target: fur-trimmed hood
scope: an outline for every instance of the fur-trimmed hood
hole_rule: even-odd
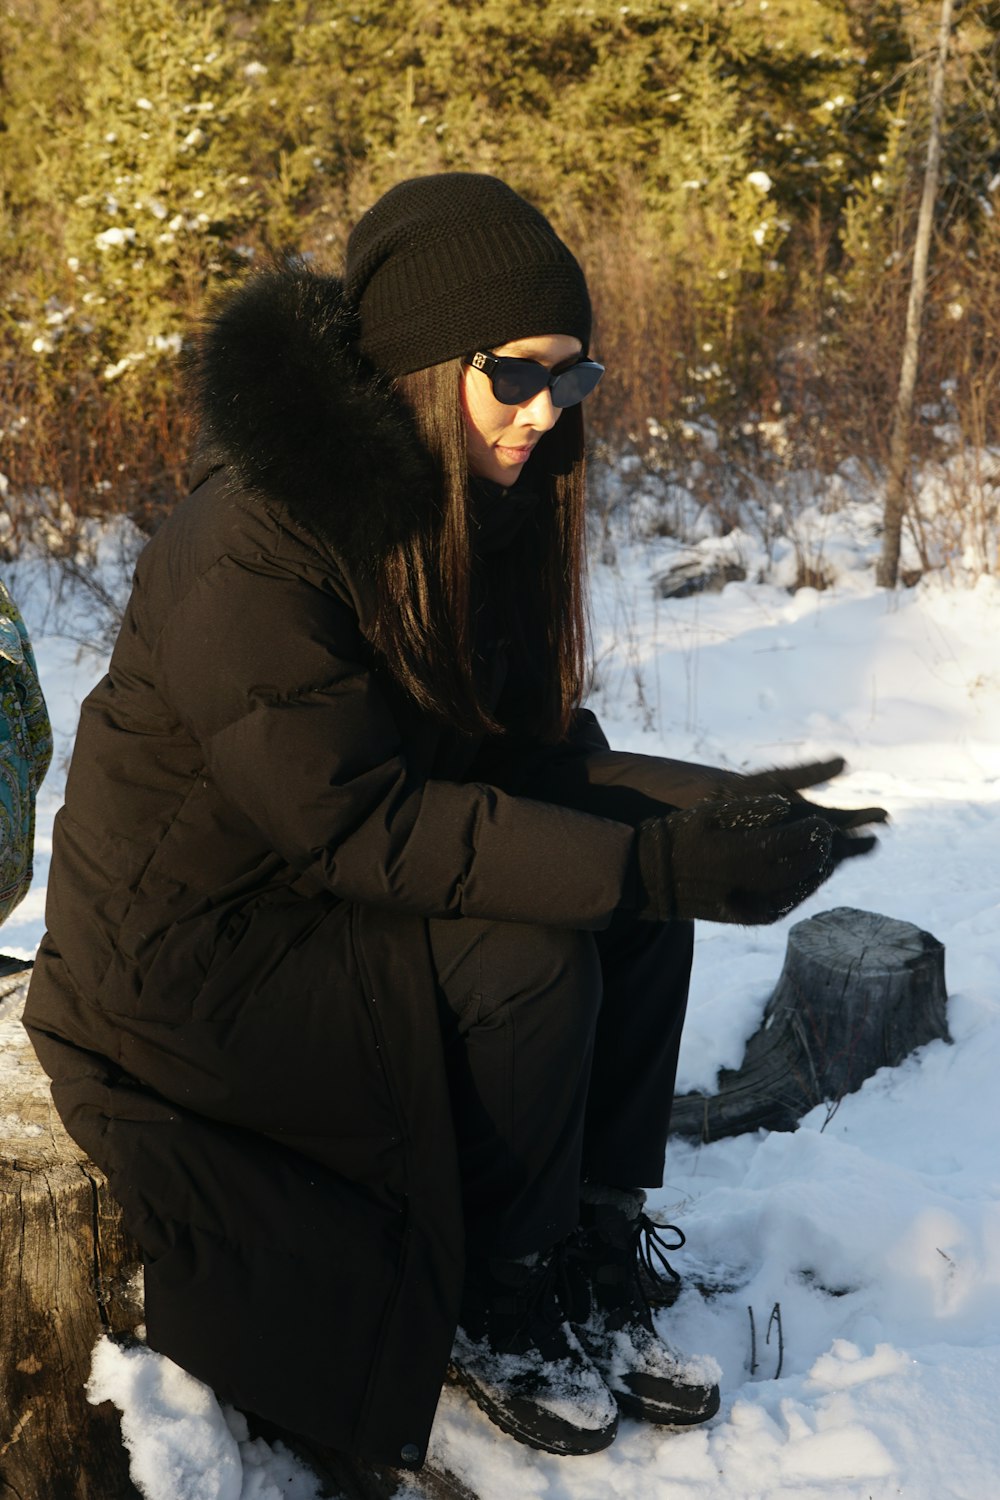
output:
[[[203,329],[196,366],[196,385],[200,427],[198,470],[226,467],[233,490],[258,494],[329,545],[349,564],[370,570],[372,559],[427,525],[437,506],[430,460],[419,441],[410,416],[388,380],[363,362],[354,349],[355,319],[339,279],[295,267],[256,272],[222,300]]]

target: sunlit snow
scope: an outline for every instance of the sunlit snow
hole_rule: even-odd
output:
[[[710,1090],[719,1066],[736,1066],[779,974],[789,923],[836,905],[864,908],[916,923],[945,943],[952,1045],[937,1041],[830,1109],[818,1107],[794,1134],[753,1134],[703,1147],[674,1141],[652,1209],[683,1228],[689,1244],[674,1259],[687,1287],[661,1324],[674,1345],[715,1357],[722,1369],[722,1411],[706,1428],[674,1433],[625,1421],[611,1450],[590,1459],[551,1459],[506,1440],[459,1392],[443,1392],[432,1450],[486,1500],[793,1500],[983,1500],[996,1492],[1000,1463],[1000,1122],[996,1104],[1000,1044],[1000,584],[989,575],[957,587],[939,573],[891,595],[873,586],[873,533],[851,509],[816,516],[807,534],[780,540],[765,561],[744,541],[751,580],[681,600],[658,599],[651,582],[679,551],[671,539],[629,540],[627,527],[606,533],[593,566],[595,706],[614,746],[748,769],[844,753],[850,769],[815,798],[833,803],[884,804],[893,818],[874,857],[851,862],[787,921],[763,930],[700,926],[679,1087]],[[314,1484],[286,1452],[248,1441],[238,1414],[221,1412],[211,1393],[142,1348],[126,1353],[104,1344],[96,1356],[91,1390],[121,1406],[136,1481],[151,1500],[186,1500],[312,1500]],[[2,932],[3,950],[31,957],[41,935],[50,837],[80,701],[102,669],[103,652],[77,644],[102,635],[82,603],[70,628],[43,565],[23,562],[3,571],[32,628],[56,730],[56,762],[40,798],[36,886]],[[804,544],[818,549],[833,586],[787,591]],[[110,543],[99,566],[114,570]]]

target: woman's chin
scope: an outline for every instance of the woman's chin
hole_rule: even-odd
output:
[[[511,485],[516,481],[532,452],[532,448],[512,449],[495,449],[470,465],[472,472],[481,478],[491,480],[502,485]]]

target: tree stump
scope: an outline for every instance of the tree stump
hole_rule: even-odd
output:
[[[739,1070],[721,1069],[715,1095],[690,1094],[676,1097],[671,1122],[671,1132],[706,1142],[756,1129],[791,1130],[815,1105],[826,1102],[832,1109],[882,1066],[896,1066],[914,1049],[934,1039],[948,1040],[943,945],[931,935],[906,922],[851,908],[838,908],[796,924],[789,932],[785,963],[775,991],[768,1002],[760,1028],[749,1041]]]
[[[20,1022],[29,971],[7,959],[0,963],[0,1352],[0,1500],[134,1500],[140,1493],[131,1483],[116,1410],[110,1403],[91,1407],[84,1396],[93,1346],[101,1333],[133,1330],[142,1318],[139,1252],[121,1228],[120,1214],[102,1176],[65,1133],[52,1104],[47,1082]]]

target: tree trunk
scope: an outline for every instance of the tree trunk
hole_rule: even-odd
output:
[[[930,242],[939,171],[945,75],[952,23],[953,0],[942,0],[937,56],[931,83],[931,118],[922,195],[915,241],[913,266],[907,312],[900,380],[891,433],[889,467],[885,497],[883,548],[877,571],[877,582],[881,587],[894,588],[897,578],[903,516],[905,512],[910,462],[910,440],[920,338],[927,279]]]
[[[706,1141],[757,1129],[790,1130],[817,1104],[827,1103],[831,1109],[881,1067],[898,1065],[914,1048],[934,1039],[948,1040],[943,946],[936,938],[908,923],[849,908],[838,908],[794,925],[789,934],[784,967],[759,1029],[747,1044],[739,1070],[721,1070],[715,1095],[689,1094],[676,1098],[670,1126],[674,1133]]]
[[[122,1445],[117,1412],[110,1402],[95,1408],[87,1403],[85,1393],[93,1345],[102,1332],[124,1332],[141,1322],[141,1279],[137,1246],[122,1232],[119,1211],[102,1176],[64,1132],[52,1104],[49,1088],[19,1021],[28,973],[0,976],[0,1195],[0,1500],[135,1500],[139,1493],[129,1480],[127,1455]]]

